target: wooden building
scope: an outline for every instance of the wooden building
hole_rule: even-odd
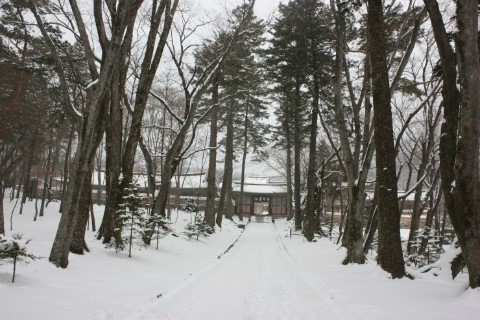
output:
[[[234,181],[233,186],[232,194],[235,201],[235,213],[245,216],[259,215],[282,216],[286,216],[287,212],[287,185],[285,179],[282,177],[249,177],[245,179],[242,206],[240,203],[241,186],[240,181]]]

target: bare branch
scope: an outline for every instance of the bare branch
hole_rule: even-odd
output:
[[[158,100],[165,108],[174,119],[181,124],[185,123],[184,122],[179,116],[175,114],[169,106],[167,102],[162,98],[158,95],[154,93],[154,92],[150,90],[149,92],[151,96]]]

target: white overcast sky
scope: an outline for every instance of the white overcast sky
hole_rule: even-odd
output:
[[[197,0],[195,1],[191,1],[197,4],[201,7],[207,12],[214,15],[219,14],[226,11],[223,9],[226,7],[230,9],[235,7],[243,3],[243,0]],[[256,0],[255,7],[255,13],[259,18],[266,19],[272,14],[280,2],[286,2],[286,0]]]

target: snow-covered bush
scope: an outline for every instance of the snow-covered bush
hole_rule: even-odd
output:
[[[437,230],[426,227],[425,230],[417,230],[413,239],[411,243],[414,250],[414,252],[407,257],[407,262],[413,263],[417,267],[422,267],[433,263],[438,260],[440,256],[444,251],[441,245],[442,241],[441,242],[442,237]]]
[[[188,212],[198,212],[199,208],[197,203],[192,199],[188,198],[185,205],[184,210]]]
[[[192,237],[196,237],[197,241],[200,237],[206,237],[211,236],[209,235],[213,233],[213,229],[204,221],[202,216],[200,215],[196,215],[195,217],[195,221],[186,225],[184,233],[190,240]]]
[[[22,240],[22,234],[15,234],[10,237],[0,234],[0,264],[7,263],[13,263],[13,270],[12,283],[15,281],[16,265],[18,262],[28,264],[30,260],[34,261],[40,259],[41,257],[36,256],[27,252],[27,245],[31,240]]]
[[[165,237],[169,234],[173,232],[173,230],[171,226],[172,224],[166,217],[159,215],[152,215],[148,220],[148,225],[147,229],[153,231],[151,239],[156,241],[156,247],[158,250],[159,240]]]

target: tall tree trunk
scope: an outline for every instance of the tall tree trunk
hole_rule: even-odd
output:
[[[60,139],[58,140],[56,144],[53,161],[52,160],[51,165],[49,173],[49,181],[48,186],[49,184],[49,190],[47,200],[48,198],[46,205],[45,203],[45,208],[49,206],[48,205],[53,199],[52,189],[53,184],[53,180],[55,173],[55,169],[57,166],[59,160],[59,156],[61,147]]]
[[[114,72],[113,77],[113,83],[116,85],[112,85],[109,94],[109,118],[105,125],[106,175],[105,173],[106,185],[106,198],[104,214],[97,237],[99,239],[103,238],[103,243],[111,243],[113,237],[117,246],[122,246],[122,238],[118,235],[122,232],[115,229],[117,225],[116,221],[118,206],[122,199],[123,185],[121,185],[120,176],[122,172],[122,139],[123,135],[122,130],[123,114],[120,101],[124,94],[124,85],[120,72]]]
[[[425,158],[430,155],[425,151],[425,143],[423,148],[422,159],[417,172],[417,186],[415,192],[412,212],[410,226],[410,230],[408,242],[407,247],[407,254],[409,255],[413,253],[413,246],[414,238],[420,226],[420,219],[423,212],[424,207],[421,202],[422,198],[422,194],[423,182],[419,179],[423,179],[426,172],[428,159]]]
[[[427,248],[427,247],[431,233],[433,229],[432,227],[433,225],[434,214],[433,197],[431,197],[430,200],[430,205],[431,205],[427,211],[424,228],[423,228],[420,246],[417,251],[418,255],[424,253]]]
[[[287,194],[286,205],[287,215],[287,219],[290,220],[294,218],[294,215],[292,203],[292,197],[293,193],[292,186],[292,135],[291,131],[290,122],[285,118],[284,125],[286,133],[286,172]],[[286,114],[289,115],[289,105],[287,102],[287,107]]]
[[[210,130],[209,153],[209,164],[207,176],[207,195],[205,211],[205,221],[210,227],[214,228],[215,224],[215,202],[217,193],[216,176],[217,143],[218,121],[218,108],[219,92],[218,75],[214,82],[212,90],[212,101],[213,107],[210,118]]]
[[[50,166],[50,162],[52,162],[52,154],[53,152],[51,147],[49,147],[46,164],[45,167],[45,171],[43,187],[42,193],[40,210],[39,214],[41,217],[45,215],[44,214],[45,201],[47,193],[48,185],[48,181]]]
[[[161,182],[158,194],[155,200],[153,215],[158,215],[166,217],[166,211],[171,185],[171,181],[181,161],[182,151],[189,130],[193,122],[198,102],[194,101],[190,107],[190,111],[182,126],[173,140],[171,146],[167,152],[164,161],[161,173]],[[146,244],[149,244],[151,240],[151,235],[147,234],[144,240]]]
[[[2,180],[0,180],[0,221],[0,234],[4,234],[5,235],[4,213],[4,205],[3,207],[5,189],[4,188],[4,184]]]
[[[345,9],[337,3],[338,8],[335,13],[335,30],[337,37],[336,48],[334,92],[335,102],[335,117],[339,132],[342,151],[348,186],[348,209],[346,215],[346,220],[344,234],[341,244],[347,247],[347,255],[343,262],[344,264],[353,263],[365,263],[365,257],[363,251],[363,217],[362,213],[363,209],[363,192],[364,184],[361,183],[366,180],[366,172],[361,180],[358,171],[358,161],[355,160],[351,150],[346,126],[342,93],[342,83],[344,66],[345,26]],[[359,156],[360,141],[356,140],[355,155]],[[364,150],[364,156],[366,160],[368,156],[368,144]],[[361,129],[356,124],[356,130]],[[368,160],[363,164],[369,164]]]
[[[29,147],[29,152],[27,153],[27,157],[25,165],[24,181],[22,199],[21,204],[25,204],[27,197],[31,198],[33,194],[33,192],[31,182],[31,169],[33,164],[33,160],[35,152],[34,151],[36,143],[37,138],[33,138]],[[20,215],[22,212],[22,210],[20,210]]]
[[[339,241],[343,241],[344,228],[346,216],[346,213],[344,209],[343,194],[341,187],[341,181],[339,181],[340,189],[339,188],[340,205],[341,215],[341,219],[339,227],[339,236],[336,243],[337,245],[341,242]]]
[[[104,129],[103,121],[105,118],[106,110],[105,103],[98,105],[87,102],[89,112],[85,115],[80,133],[79,144],[72,167],[64,209],[59,224],[53,245],[50,253],[49,260],[58,267],[66,268],[68,265],[68,257],[74,234],[76,217],[81,207],[81,203],[85,188],[86,178],[91,171],[91,164],[94,159],[97,149],[103,135]],[[93,95],[96,89],[95,85],[89,88],[89,95]],[[88,99],[91,101],[93,97]]]
[[[92,190],[92,176],[93,170],[90,171],[86,174],[84,178],[83,189],[79,198],[79,203],[77,207],[77,212],[75,218],[73,234],[72,241],[70,245],[70,252],[77,254],[84,254],[84,251],[90,252],[86,243],[85,238],[86,229],[89,217],[90,209],[90,205]],[[92,169],[93,169],[93,160],[92,162]]]
[[[24,40],[22,54],[18,68],[19,71],[15,80],[15,85],[12,99],[10,103],[6,112],[6,115],[3,120],[0,124],[0,139],[3,139],[6,130],[9,125],[14,114],[15,110],[21,102],[23,97],[25,93],[25,76],[26,72],[25,65],[27,55],[28,41]]]
[[[59,212],[62,213],[65,205],[68,185],[68,179],[70,172],[70,162],[71,152],[73,141],[75,131],[73,127],[70,130],[69,138],[65,155],[64,165],[63,176],[61,192],[61,197],[60,201],[61,201],[59,209]]]
[[[231,100],[227,110],[227,119],[226,148],[225,152],[224,175],[219,204],[218,208],[217,213],[216,223],[221,227],[222,219],[223,214],[227,218],[231,218],[233,214],[232,200],[231,193],[232,184],[233,164],[233,101]]]
[[[297,78],[295,85],[295,109],[293,110],[294,118],[294,185],[294,192],[295,214],[295,229],[300,230],[302,227],[301,197],[301,159],[302,137],[302,126],[300,114],[301,106],[301,101],[300,82]]]
[[[479,102],[478,91],[479,76],[478,51],[478,22],[477,1],[458,1],[456,14],[458,23],[458,34],[456,40],[459,66],[461,99],[457,84],[457,71],[453,51],[449,43],[449,38],[436,0],[424,0],[427,9],[429,14],[435,39],[440,56],[443,79],[442,93],[444,105],[444,121],[441,128],[440,151],[440,167],[445,205],[458,238],[469,273],[469,286],[475,288],[480,286],[480,256],[477,251],[480,246],[480,218],[479,173],[478,156],[480,123],[478,107]],[[462,112],[458,112],[461,106]]]
[[[304,235],[308,242],[314,240],[315,224],[315,204],[316,182],[317,179],[316,174],[316,154],[317,148],[316,144],[317,136],[317,123],[319,103],[319,89],[320,91],[318,80],[315,76],[314,78],[313,99],[311,111],[310,137],[309,148],[309,158],[307,176],[307,192],[304,216]]]
[[[155,164],[151,155],[144,141],[142,136],[140,136],[139,141],[139,145],[145,160],[147,171],[147,196],[154,198],[155,196],[156,185],[155,184]]]
[[[365,233],[366,235],[365,240],[363,246],[363,250],[364,254],[367,254],[374,240],[374,236],[377,230],[378,224],[378,215],[377,198],[376,191],[371,205],[368,223],[367,222],[367,227]]]
[[[102,203],[102,176],[101,171],[102,167],[103,149],[101,145],[97,153],[97,168],[96,166],[97,174],[97,185],[96,200],[96,204],[99,205]]]
[[[404,276],[405,272],[400,235],[400,218],[397,195],[396,163],[394,145],[392,114],[390,104],[390,93],[386,55],[385,31],[382,0],[368,0],[368,10],[367,17],[369,48],[372,71],[374,114],[376,157],[377,196],[379,221],[378,232],[378,249],[377,262],[383,269],[391,274],[393,278],[400,278]]]
[[[238,206],[242,211],[243,207],[244,194],[245,172],[246,160],[248,149],[248,125],[249,107],[249,103],[248,98],[246,104],[246,109],[244,121],[244,132],[243,136],[244,140],[243,149],[242,161],[241,172],[241,179],[240,194]],[[243,221],[243,215],[241,211],[237,214],[239,214],[240,221]]]
[[[68,107],[73,121],[82,121],[81,127],[79,131],[79,141],[71,176],[66,201],[49,258],[50,261],[58,267],[66,268],[68,264],[68,256],[74,228],[75,218],[80,205],[82,191],[84,190],[85,178],[91,170],[90,167],[103,134],[106,106],[105,96],[110,89],[114,69],[119,66],[122,49],[129,46],[128,36],[133,30],[138,11],[143,1],[126,0],[109,18],[114,21],[109,40],[105,30],[103,10],[101,1],[95,1],[93,7],[102,54],[99,73],[95,61],[95,57],[90,45],[90,40],[87,35],[81,14],[76,1],[71,0],[70,3],[89,67],[93,81],[87,89],[87,100],[84,114],[80,116],[71,99],[65,73],[58,50],[49,35],[39,14],[34,1],[28,1],[29,8],[34,16],[38,26],[54,60],[65,103]]]
[[[454,170],[455,174],[455,186],[448,196],[453,198],[453,206],[450,201],[446,201],[452,223],[456,232],[469,273],[469,285],[473,288],[480,287],[480,167],[479,163],[480,133],[480,93],[479,89],[480,79],[478,28],[478,1],[470,0],[458,0],[456,13],[459,32],[455,40],[457,51],[457,56],[461,94],[456,154]],[[445,189],[443,194],[447,196]]]

